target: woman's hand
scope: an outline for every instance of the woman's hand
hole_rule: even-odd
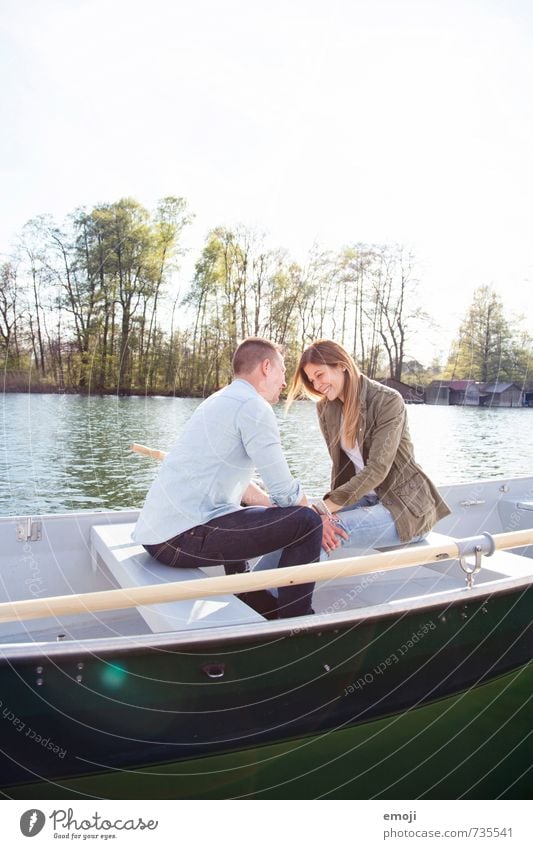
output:
[[[336,521],[336,520],[328,516],[322,515],[323,531],[322,546],[328,555],[341,545],[341,539],[348,540],[348,535]]]

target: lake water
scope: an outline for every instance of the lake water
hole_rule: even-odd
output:
[[[0,515],[37,514],[85,509],[99,510],[140,507],[159,463],[132,453],[128,445],[134,441],[167,451],[198,403],[197,399],[118,397],[91,397],[23,394],[7,394],[2,396],[2,423],[3,450],[0,456]],[[417,460],[437,484],[450,484],[483,478],[533,475],[533,409],[492,409],[411,405],[407,409]],[[285,414],[282,404],[276,408],[284,448],[293,474],[299,478],[310,496],[322,495],[328,488],[330,464],[312,402],[298,402]]]

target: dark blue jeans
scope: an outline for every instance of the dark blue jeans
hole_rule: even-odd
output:
[[[149,553],[161,562],[171,566],[185,568],[223,564],[227,574],[247,571],[246,561],[265,554],[275,549],[283,549],[278,567],[283,567],[315,562],[319,559],[322,540],[322,522],[320,516],[309,507],[270,508],[261,507],[246,507],[192,528],[161,544],[144,546]],[[281,618],[305,615],[312,612],[311,601],[314,583],[279,588],[277,611]],[[243,594],[250,597],[244,599],[254,608],[254,597],[259,601],[261,591]],[[272,596],[271,607],[276,608],[276,601]]]

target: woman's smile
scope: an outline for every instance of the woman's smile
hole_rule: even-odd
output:
[[[340,365],[316,365],[309,362],[303,369],[309,381],[312,385],[315,391],[325,396],[330,401],[337,399],[343,401],[345,373]]]

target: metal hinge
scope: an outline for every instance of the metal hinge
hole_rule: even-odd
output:
[[[41,521],[31,519],[33,518],[29,517],[16,524],[16,539],[21,542],[38,541],[41,539]]]

